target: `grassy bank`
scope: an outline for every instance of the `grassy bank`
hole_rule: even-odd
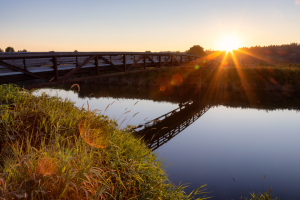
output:
[[[91,111],[75,107],[72,102],[55,97],[49,97],[45,95],[36,98],[28,92],[12,85],[0,85],[0,110],[1,158],[0,181],[0,196],[4,199],[193,199],[202,192],[203,187],[189,195],[183,193],[184,185],[176,186],[171,184],[164,172],[162,162],[157,160],[156,155],[151,152],[141,140],[135,138],[128,129],[119,129],[115,121],[100,114],[98,110]]]
[[[169,87],[176,86],[183,84],[198,86],[214,89],[246,90],[261,90],[300,91],[300,66],[291,64],[289,65],[275,66],[265,65],[253,67],[244,66],[239,68],[233,67],[221,67],[217,68],[201,67],[197,66],[188,68],[184,68],[164,69],[156,71],[147,71],[139,73],[116,76],[97,79],[102,84],[141,85],[145,86],[158,87],[165,89]]]

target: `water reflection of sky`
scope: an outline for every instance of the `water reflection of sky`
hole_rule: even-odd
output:
[[[165,158],[165,165],[172,164],[165,169],[170,179],[174,184],[185,183],[192,183],[186,191],[187,193],[201,185],[208,184],[208,190],[212,192],[213,199],[239,199],[239,191],[245,196],[253,191],[260,192],[263,188],[267,191],[271,185],[275,195],[280,197],[285,188],[284,199],[300,199],[300,147],[299,143],[300,139],[300,113],[293,110],[280,110],[270,111],[251,109],[233,108],[221,106],[212,108],[199,119],[175,137],[156,150],[159,154],[159,158]],[[178,105],[166,102],[155,102],[151,100],[139,100],[135,106],[137,99],[93,98],[79,98],[77,92],[60,90],[44,90],[36,91],[36,94],[43,91],[52,96],[57,94],[61,97],[71,99],[79,108],[84,104],[85,109],[89,100],[90,109],[98,109],[104,111],[108,104],[115,102],[104,114],[112,118],[119,119],[119,124],[126,116],[128,120],[123,123],[123,128],[130,119],[129,124],[136,125],[143,123],[145,118],[150,120],[162,115],[178,107]],[[121,114],[131,109],[128,115]],[[236,180],[236,184],[232,181],[232,177]],[[266,178],[264,182],[264,174],[266,174]],[[138,112],[134,118],[131,117]]]
[[[126,127],[126,125],[137,125],[142,124],[149,120],[151,120],[168,112],[177,108],[178,108],[178,105],[167,102],[155,102],[151,100],[140,100],[116,98],[97,98],[93,97],[79,98],[77,93],[73,91],[58,90],[52,89],[40,89],[33,94],[40,94],[44,92],[52,97],[57,95],[63,99],[67,98],[74,102],[77,107],[83,107],[87,109],[87,100],[91,110],[97,109],[102,110],[101,113],[117,120],[120,125],[124,119],[126,119],[123,123],[121,127]],[[106,111],[105,110],[109,104],[113,104],[108,107]],[[128,111],[131,110],[129,113],[123,114]],[[132,116],[136,113],[135,117]]]
[[[159,156],[165,158],[166,164],[171,163],[167,170],[171,180],[176,184],[180,182],[193,184],[189,191],[198,185],[207,184],[210,191],[216,191],[212,194],[218,199],[231,198],[239,199],[239,190],[245,195],[252,191],[261,191],[263,186],[264,174],[266,174],[264,189],[267,190],[271,185],[280,197],[283,189],[287,189],[284,195],[296,198],[300,198],[300,147],[299,143],[300,139],[300,126],[299,122],[300,118],[300,114],[295,111],[283,110],[267,112],[262,110],[231,108],[220,106],[211,109],[197,121],[191,125],[181,133],[157,150],[160,154]],[[233,181],[232,176],[236,181],[236,186]]]

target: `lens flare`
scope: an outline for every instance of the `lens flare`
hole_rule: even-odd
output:
[[[174,85],[178,86],[181,85],[183,80],[181,75],[177,74],[176,74],[172,76],[171,84]]]
[[[300,0],[296,0],[295,3],[296,5],[300,5]]]
[[[54,174],[57,170],[57,164],[56,159],[47,157],[45,157],[41,159],[38,162],[37,170],[37,174],[43,174],[45,176]]]
[[[160,89],[160,91],[165,91],[166,87],[165,86],[161,86]]]
[[[106,122],[100,125],[101,124],[96,124],[92,122],[89,122],[89,120],[85,119],[79,123],[79,128],[80,134],[84,141],[88,144],[94,147],[99,148],[104,148],[109,145],[108,144],[108,143],[110,136],[107,124],[105,124]]]
[[[195,70],[199,69],[199,65],[195,65],[194,69],[195,67]]]

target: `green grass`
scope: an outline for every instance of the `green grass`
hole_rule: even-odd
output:
[[[163,162],[158,160],[156,155],[147,147],[141,139],[136,139],[128,129],[120,129],[114,120],[110,119],[106,116],[80,108],[75,107],[73,102],[55,97],[50,97],[44,94],[38,97],[34,96],[29,92],[12,85],[0,85],[0,136],[1,151],[0,184],[0,198],[5,199],[207,199],[202,195],[205,195],[204,186],[188,195],[183,192],[186,185],[174,186],[168,179],[164,171]],[[100,141],[89,142],[93,133],[106,135]],[[97,142],[102,142],[104,148],[95,147]],[[81,122],[85,124],[80,133],[79,126]]]

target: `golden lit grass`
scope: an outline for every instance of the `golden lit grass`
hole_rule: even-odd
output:
[[[97,124],[87,118],[80,121],[79,126],[79,128],[80,134],[84,141],[90,145],[97,148],[103,148],[107,146],[110,139],[110,131],[107,123],[99,123]]]
[[[142,140],[136,139],[131,132],[126,129],[120,129],[114,120],[108,120],[106,116],[75,107],[72,102],[55,97],[49,97],[44,94],[38,97],[33,96],[28,92],[12,85],[0,85],[0,136],[1,141],[0,172],[0,198],[5,199],[109,199],[194,199],[194,195],[203,193],[203,186],[188,196],[182,191],[186,186],[181,185],[177,187],[170,183],[163,169],[162,161],[157,160],[157,156],[148,149]]]

